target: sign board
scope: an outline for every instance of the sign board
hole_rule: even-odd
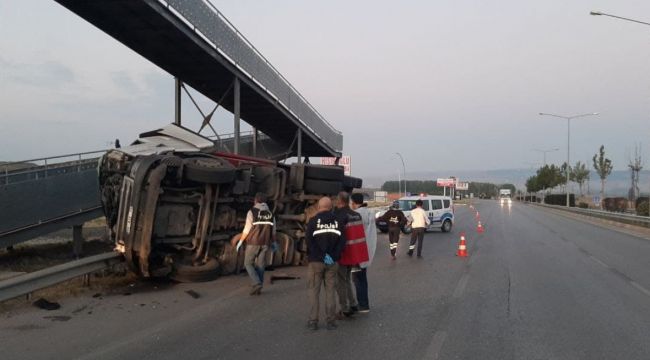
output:
[[[594,195],[593,198],[593,203],[595,206],[599,206],[601,201],[601,200],[599,195]]]
[[[351,157],[349,156],[342,156],[339,161],[339,166],[343,166],[345,175],[350,176],[351,176]],[[320,160],[320,164],[323,165],[335,165],[336,159],[335,157],[321,157]]]
[[[374,194],[374,201],[379,202],[387,202],[388,200],[388,193],[385,191],[375,191]]]
[[[469,182],[464,182],[458,181],[456,184],[456,190],[458,190],[467,191],[469,188]]]
[[[447,179],[442,178],[438,178],[436,183],[438,187],[453,187],[455,184],[455,179],[451,178],[445,178]]]

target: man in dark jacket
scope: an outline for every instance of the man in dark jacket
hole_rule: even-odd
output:
[[[339,257],[345,244],[342,227],[332,212],[332,201],[327,197],[322,197],[318,203],[318,213],[307,224],[306,234],[308,261],[308,294],[310,305],[308,328],[312,330],[318,330],[320,290],[323,283],[325,288],[325,305],[327,326],[328,330],[336,329],[336,281]]]
[[[377,220],[388,223],[389,245],[392,260],[395,260],[395,256],[399,241],[401,228],[406,225],[408,221],[403,212],[399,208],[399,202],[395,201],[387,212]]]
[[[245,240],[246,243],[244,265],[252,281],[252,286],[250,295],[260,295],[263,287],[266,256],[266,252],[269,246],[275,243],[275,224],[274,217],[266,202],[266,196],[262,193],[256,193],[253,207],[247,214],[245,226],[238,244],[237,250]]]

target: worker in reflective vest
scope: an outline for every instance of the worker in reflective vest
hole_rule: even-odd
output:
[[[350,208],[349,204],[350,200],[350,195],[346,192],[340,192],[337,197],[337,209],[335,213],[344,230],[344,237],[346,241],[339,262],[337,291],[339,299],[342,314],[348,317],[359,311],[358,303],[354,295],[352,288],[351,273],[352,269],[358,270],[361,264],[369,261],[369,256],[363,224],[363,220],[360,214]]]
[[[260,295],[263,287],[264,279],[264,272],[266,264],[266,251],[270,246],[273,252],[277,247],[275,240],[275,222],[274,217],[266,202],[266,196],[262,193],[255,194],[255,203],[253,207],[247,214],[245,226],[238,244],[237,245],[237,251],[245,240],[247,244],[245,251],[245,256],[244,263],[246,270],[252,281],[250,295]]]

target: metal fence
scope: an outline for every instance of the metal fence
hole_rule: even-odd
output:
[[[98,157],[107,151],[105,150],[94,151],[31,159],[4,163],[0,164],[0,185],[5,185],[18,183],[28,181],[38,180],[49,177],[94,169],[97,167]]]
[[[58,229],[82,223],[91,219],[101,216],[98,178],[96,169],[99,155],[106,151],[96,151],[33,159],[0,164],[0,226],[0,247],[9,246]]]
[[[530,203],[540,206],[553,209],[565,211],[588,216],[634,225],[642,226],[650,228],[650,217],[642,216],[631,214],[612,212],[601,210],[577,208],[578,207],[569,207],[557,205],[553,205]]]
[[[239,69],[263,88],[304,125],[329,146],[337,151],[341,151],[343,143],[342,134],[329,123],[325,119],[280,73],[234,26],[212,3],[207,0],[157,0],[166,6],[172,13],[187,24],[201,37]]]

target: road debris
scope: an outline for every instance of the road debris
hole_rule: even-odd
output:
[[[201,297],[202,296],[193,290],[188,290],[184,292],[186,292],[186,293],[192,297],[192,298],[197,299]]]
[[[277,275],[272,275],[270,279],[270,283],[272,284],[276,281],[281,280],[293,280],[300,279],[300,277],[286,274],[279,274]]]
[[[59,303],[53,302],[51,302],[43,298],[39,298],[39,299],[33,302],[33,305],[41,309],[50,311],[59,309],[61,307]]]

